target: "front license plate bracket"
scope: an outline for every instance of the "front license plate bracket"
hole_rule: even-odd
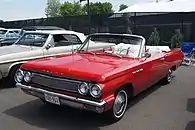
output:
[[[44,94],[45,100],[50,103],[58,105],[60,105],[60,101],[59,97],[47,94]]]

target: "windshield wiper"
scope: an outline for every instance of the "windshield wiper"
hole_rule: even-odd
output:
[[[104,51],[106,52],[99,52],[94,54],[106,54],[112,56],[116,56],[120,58],[122,58],[122,56],[117,54],[111,53]]]

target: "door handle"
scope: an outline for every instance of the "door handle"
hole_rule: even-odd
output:
[[[143,71],[143,68],[142,68],[140,69],[139,69],[135,71],[132,72],[133,75],[135,75],[135,74]]]

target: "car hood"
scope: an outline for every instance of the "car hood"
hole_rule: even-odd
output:
[[[135,66],[139,63],[137,59],[126,58],[122,58],[110,56],[101,55],[81,54],[77,54],[73,55],[61,56],[49,58],[32,61],[23,64],[22,68],[25,69],[44,74],[52,75],[62,77],[70,78],[80,80],[90,81],[97,82],[104,82],[104,81],[112,79],[129,72],[131,68]]]
[[[27,52],[32,51],[30,50],[41,49],[38,47],[34,47],[19,45],[12,45],[10,46],[6,46],[0,47],[0,65],[1,63],[10,62],[8,61],[13,60],[19,57],[25,57]]]
[[[10,46],[6,46],[0,47],[0,57],[4,55],[10,54],[23,52],[28,51],[29,51],[33,48],[29,46],[17,45],[12,45]]]

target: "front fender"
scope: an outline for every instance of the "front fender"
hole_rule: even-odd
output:
[[[0,64],[0,74],[1,76],[0,77],[7,77],[8,76],[10,71],[12,68],[13,67],[16,65],[19,65],[24,63],[28,61],[20,61],[18,62],[10,63]]]
[[[21,62],[16,62],[10,65],[8,69],[8,71],[9,73],[12,68],[13,67],[17,65],[21,65],[26,62],[28,61],[19,61]]]

